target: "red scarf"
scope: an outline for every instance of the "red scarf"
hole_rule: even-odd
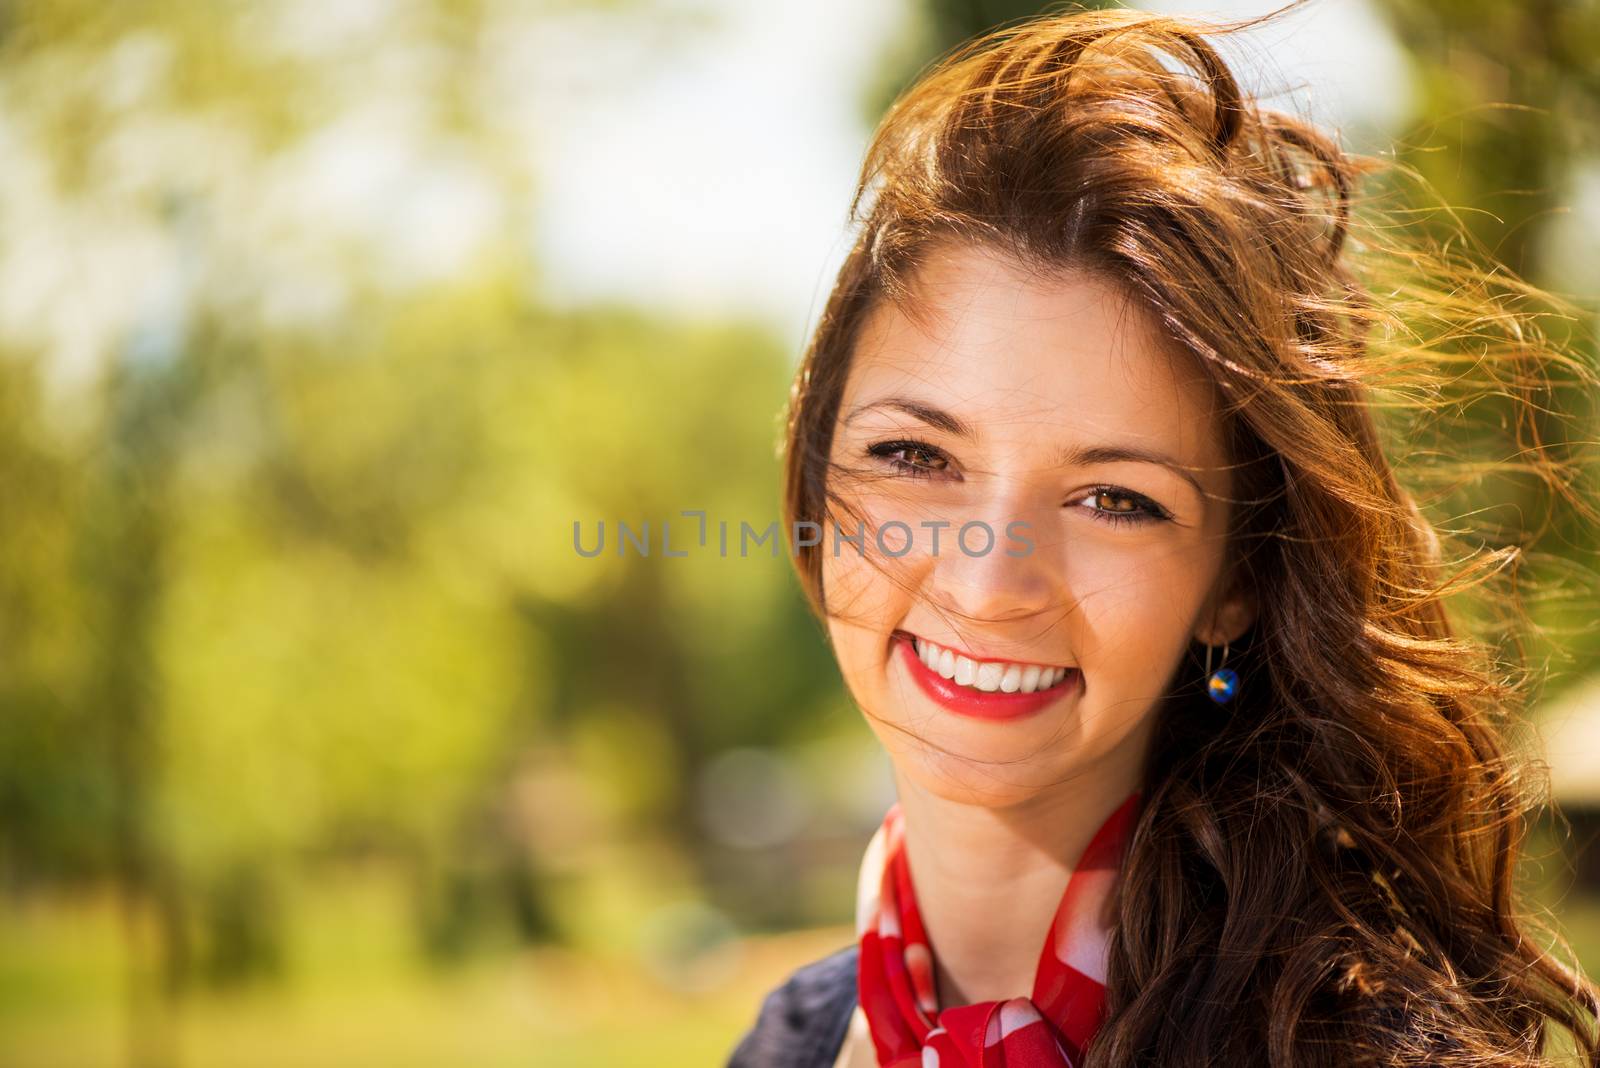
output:
[[[858,993],[881,1068],[1075,1068],[1082,1063],[1085,1048],[1102,1021],[1105,986],[1070,963],[1076,933],[1095,923],[1081,903],[1094,881],[1114,879],[1141,799],[1137,790],[1098,829],[1076,865],[1053,920],[1036,972],[1031,996],[940,1009],[936,1000],[934,959],[917,905],[904,848],[903,816],[898,801],[890,807],[883,824],[885,859],[877,901],[869,908],[860,938]]]

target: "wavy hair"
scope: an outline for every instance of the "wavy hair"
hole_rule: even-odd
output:
[[[1515,879],[1531,813],[1548,802],[1548,783],[1515,740],[1529,679],[1492,640],[1466,636],[1458,604],[1492,634],[1513,633],[1520,551],[1538,533],[1452,512],[1487,472],[1525,509],[1537,494],[1592,520],[1570,447],[1548,440],[1563,389],[1594,387],[1595,372],[1543,332],[1541,307],[1572,310],[1556,298],[1425,234],[1411,207],[1393,211],[1362,189],[1372,175],[1405,178],[1405,167],[1345,151],[1329,133],[1249,99],[1209,39],[1262,21],[1210,24],[1131,11],[1059,11],[990,32],[943,57],[893,103],[872,139],[849,212],[859,230],[806,350],[790,395],[784,443],[786,524],[833,522],[848,505],[830,481],[829,449],[854,342],[865,316],[885,299],[915,313],[914,272],[942,241],[981,243],[1046,276],[1081,269],[1115,281],[1145,305],[1218,386],[1239,499],[1227,547],[1229,571],[1259,593],[1257,621],[1236,649],[1242,696],[1222,712],[1186,683],[1162,702],[1146,771],[1145,800],[1119,885],[1107,983],[1107,1017],[1086,1062],[1095,1068],[1147,1065],[1529,1065],[1549,1063],[1552,1021],[1565,1029],[1583,1064],[1597,1065],[1598,988],[1534,934],[1569,948],[1520,901]],[[820,547],[797,547],[796,568],[814,612],[827,615]]]

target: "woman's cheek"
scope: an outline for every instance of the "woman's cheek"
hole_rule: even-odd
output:
[[[904,612],[899,603],[905,599],[897,584],[879,572],[872,562],[859,556],[847,544],[836,559],[831,556],[831,546],[823,559],[823,587],[828,614],[827,625],[834,654],[844,681],[858,701],[875,701],[879,677],[884,666],[885,638]]]
[[[859,628],[870,629],[885,627],[891,616],[897,583],[879,571],[878,562],[859,554],[853,545],[843,544],[835,556],[832,545],[824,545],[822,574],[825,599],[830,616]]]
[[[1200,597],[1199,564],[1191,551],[1146,545],[1137,550],[1133,547],[1080,548],[1069,569],[1070,587],[1076,595],[1085,647],[1080,653],[1100,662],[1086,664],[1087,670],[1130,675],[1149,682],[1155,662],[1180,652],[1187,642],[1189,624]]]

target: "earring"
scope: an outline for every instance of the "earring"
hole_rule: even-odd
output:
[[[1207,644],[1206,666],[1208,697],[1217,704],[1225,704],[1236,696],[1239,684],[1237,673],[1233,670],[1222,666],[1226,661],[1229,645],[1225,642],[1221,661],[1215,673],[1211,668],[1212,645]]]

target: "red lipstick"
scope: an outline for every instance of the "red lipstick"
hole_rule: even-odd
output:
[[[952,679],[946,679],[922,662],[909,635],[899,633],[892,638],[900,647],[899,654],[906,669],[923,693],[939,704],[956,713],[982,719],[999,720],[1017,719],[1033,714],[1058,701],[1078,693],[1081,688],[1081,672],[1075,668],[1069,669],[1061,682],[1047,689],[1031,693],[995,691],[990,692],[959,684]]]

